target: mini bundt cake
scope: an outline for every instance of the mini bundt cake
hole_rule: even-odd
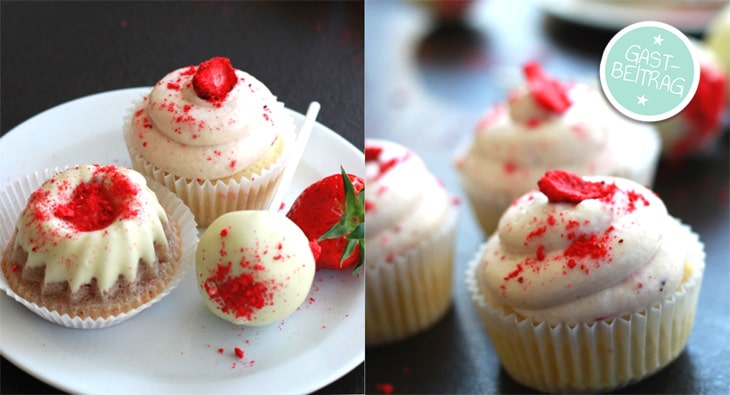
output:
[[[146,303],[163,291],[180,264],[181,244],[179,225],[168,215],[146,183],[144,176],[130,169],[113,166],[87,165],[67,169],[46,180],[30,197],[16,224],[15,230],[2,256],[2,270],[9,286],[18,296],[61,315],[96,319],[119,315]]]

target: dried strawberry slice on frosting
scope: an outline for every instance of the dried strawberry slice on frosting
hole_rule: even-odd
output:
[[[380,155],[382,152],[382,147],[366,147],[365,150],[365,161],[368,162],[376,161],[379,159]]]
[[[538,180],[538,186],[540,191],[547,196],[550,202],[558,203],[559,202],[572,203],[576,204],[587,199],[598,199],[606,197],[615,193],[617,187],[613,184],[607,184],[604,182],[595,182],[587,181],[575,174],[562,170],[553,170],[546,172],[542,178]]]
[[[537,103],[546,110],[558,113],[563,113],[571,106],[571,102],[568,96],[566,86],[559,81],[555,80],[545,73],[541,66],[535,62],[528,62],[522,67],[527,80],[528,86]]]
[[[238,79],[229,59],[224,57],[214,57],[200,64],[197,69],[193,78],[193,87],[198,97],[215,103],[223,101],[236,84]]]

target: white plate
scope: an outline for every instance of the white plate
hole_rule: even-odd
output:
[[[117,326],[94,330],[69,329],[47,322],[7,296],[0,297],[0,353],[10,361],[37,378],[66,391],[85,393],[305,393],[314,391],[336,380],[364,361],[364,277],[354,278],[350,272],[318,271],[309,297],[295,313],[278,323],[259,328],[234,326],[211,314],[200,300],[192,269],[171,294],[134,318]],[[71,164],[96,163],[131,166],[121,134],[122,119],[134,101],[151,88],[133,88],[102,93],[75,100],[50,109],[22,123],[0,139],[0,191],[20,176],[41,169]],[[327,127],[317,123],[314,127],[305,154],[285,197],[285,211],[302,189],[319,178],[338,172],[340,164],[354,174],[364,174],[364,157],[362,152]],[[298,126],[305,119],[301,114],[291,111]],[[236,346],[244,351],[244,359],[237,358],[233,352]],[[6,241],[0,241],[2,250]]]
[[[686,33],[702,34],[712,20],[727,2],[722,0],[694,2],[690,1],[651,1],[647,0],[639,1],[615,0],[542,0],[542,6],[546,12],[557,17],[578,23],[602,28],[619,30],[633,23],[648,20],[652,20],[667,23]]]

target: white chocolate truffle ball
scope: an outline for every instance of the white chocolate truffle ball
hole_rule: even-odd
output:
[[[238,325],[260,326],[279,321],[293,313],[307,297],[313,281],[315,270],[315,260],[307,238],[298,226],[284,215],[268,211],[238,211],[225,214],[214,221],[202,235],[196,251],[196,275],[200,293],[208,308],[219,317]]]

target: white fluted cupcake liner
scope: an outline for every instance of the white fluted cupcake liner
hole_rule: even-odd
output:
[[[281,134],[286,139],[284,150],[277,161],[259,174],[249,179],[244,177],[238,180],[229,180],[225,182],[218,180],[214,182],[207,180],[201,183],[176,176],[157,167],[146,160],[129,144],[128,148],[131,160],[134,169],[166,187],[181,199],[191,209],[199,226],[207,226],[222,214],[233,211],[252,209],[263,209],[268,206],[275,193],[286,165],[286,158],[290,147],[293,141],[293,132],[286,132]]]
[[[398,256],[391,262],[380,262],[366,267],[366,345],[371,346],[400,340],[427,329],[438,321],[447,311],[452,299],[453,258],[455,235],[458,214],[456,207],[451,207],[441,229],[432,236],[404,254]]]
[[[497,193],[490,194],[483,191],[474,190],[467,180],[462,177],[462,185],[464,190],[472,212],[483,231],[486,235],[490,235],[496,231],[500,218],[512,202],[513,197]]]
[[[4,276],[0,270],[0,289],[34,313],[47,320],[56,324],[71,328],[86,329],[94,329],[108,327],[119,324],[135,316],[159,301],[170,293],[179,283],[186,273],[194,263],[194,255],[198,240],[198,234],[197,225],[192,214],[182,201],[171,192],[161,185],[147,178],[148,186],[157,196],[159,201],[170,217],[176,221],[180,230],[181,244],[181,255],[178,269],[162,292],[146,303],[130,311],[111,317],[94,319],[90,318],[72,317],[67,314],[63,315],[20,297],[10,288]],[[19,178],[0,193],[0,250],[4,250],[13,234],[17,220],[27,203],[29,196],[36,190],[49,178],[68,167],[58,168],[47,169]]]
[[[242,177],[225,181],[219,180],[205,180],[199,182],[174,175],[146,160],[130,141],[131,133],[129,133],[134,107],[132,107],[125,118],[124,125],[124,137],[133,168],[137,171],[163,185],[178,196],[191,210],[199,226],[206,227],[222,214],[233,211],[244,210],[263,209],[267,208],[273,198],[284,171],[295,137],[295,126],[291,117],[286,118],[289,122],[281,126],[280,136],[284,139],[284,148],[278,159],[268,167],[250,178]]]
[[[704,246],[696,234],[686,226],[682,226],[691,245],[687,260],[695,265],[695,270],[672,295],[645,310],[611,320],[572,325],[559,324],[551,325],[546,322],[534,322],[490,301],[478,285],[477,272],[484,244],[468,267],[466,275],[467,288],[486,328],[487,332],[504,368],[512,378],[524,385],[545,392],[593,392],[613,390],[638,381],[660,370],[676,358],[684,348],[692,328],[703,275],[705,258]]]

